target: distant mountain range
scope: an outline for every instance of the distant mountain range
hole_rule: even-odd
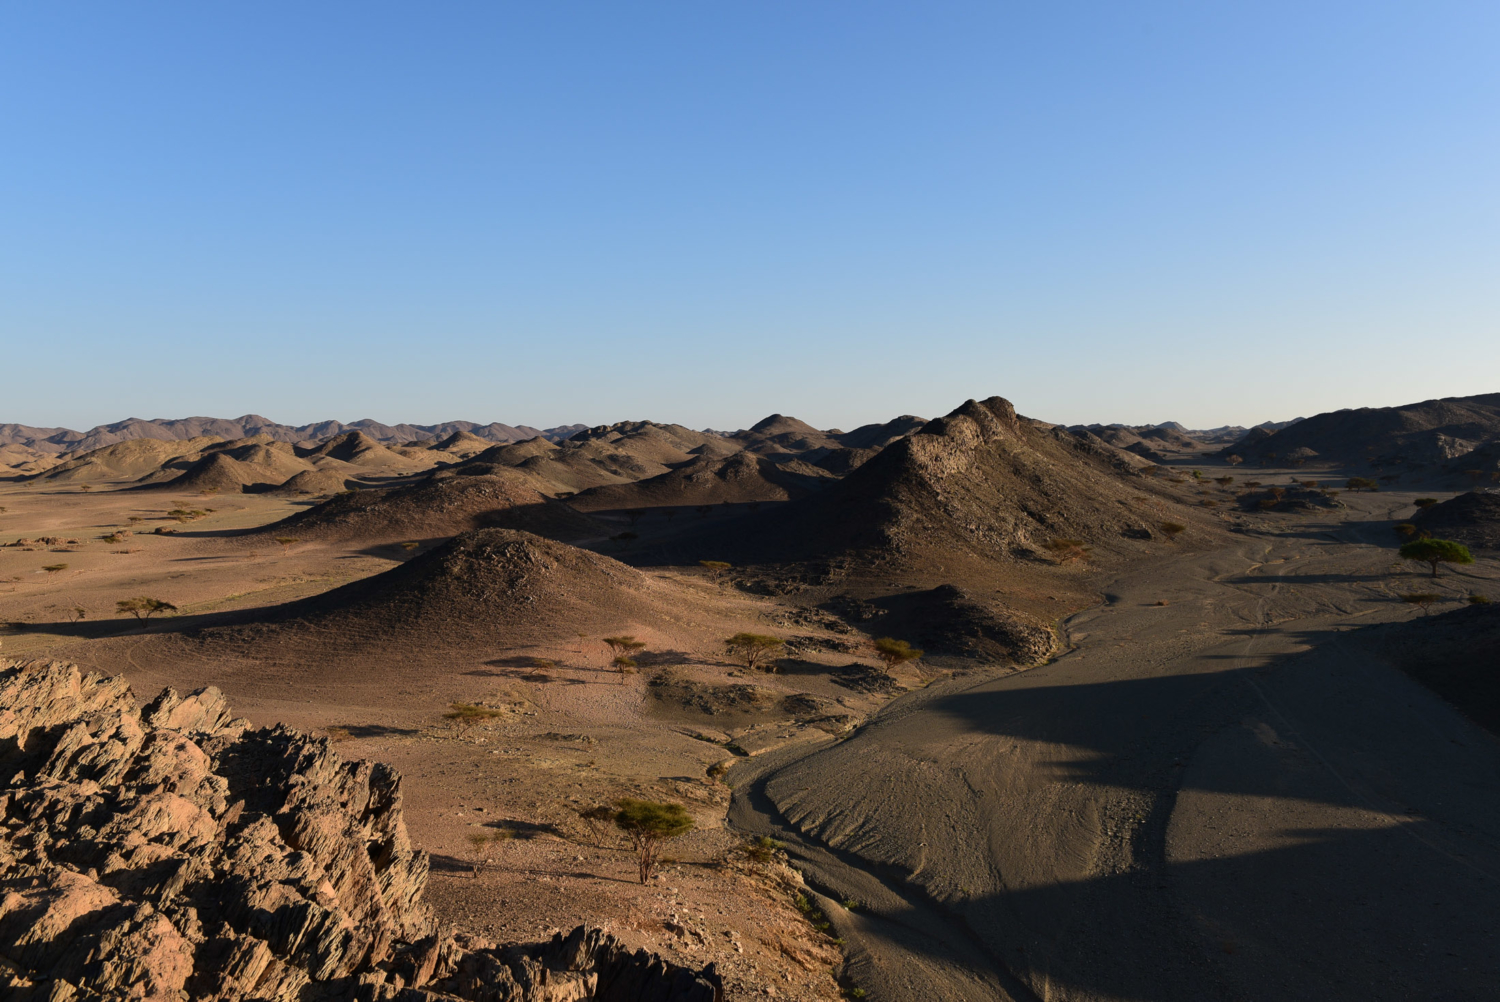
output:
[[[1427,465],[1475,457],[1474,467],[1491,470],[1495,448],[1500,447],[1500,392],[1463,397],[1441,398],[1393,407],[1347,409],[1319,414],[1285,428],[1254,429],[1225,449],[1246,459],[1314,462],[1328,464]]]
[[[540,436],[556,442],[588,427],[580,424],[544,429],[493,422],[483,425],[466,421],[454,421],[431,425],[400,424],[391,426],[368,419],[347,423],[331,420],[291,427],[254,414],[232,419],[201,417],[147,420],[132,418],[80,432],[64,428],[44,428],[15,424],[0,424],[0,446],[14,445],[48,454],[87,451],[133,439],[183,440],[201,436],[216,436],[230,441],[260,435],[291,443],[319,442],[355,430],[381,443],[400,443],[445,438],[461,431],[497,443],[519,442]]]

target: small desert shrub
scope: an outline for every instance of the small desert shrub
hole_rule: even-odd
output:
[[[1082,540],[1068,538],[1056,537],[1047,541],[1043,546],[1062,564],[1086,558],[1090,549]]]
[[[205,517],[214,510],[212,509],[179,509],[170,510],[167,514],[168,517],[174,519],[180,523],[184,523]]]
[[[1466,601],[1470,604],[1475,605],[1484,605],[1491,604],[1491,600],[1485,595],[1477,593],[1473,593],[1468,596]]]
[[[1173,539],[1187,528],[1185,525],[1173,522],[1163,522],[1160,527],[1163,533],[1167,535],[1169,539]]]
[[[476,704],[461,702],[450,703],[450,711],[442,715],[444,719],[454,721],[466,729],[481,721],[495,718],[502,715],[502,711]]]
[[[1276,499],[1266,498],[1258,501],[1257,506],[1262,510],[1270,510],[1275,508],[1277,503]]]
[[[1346,483],[1346,489],[1353,491],[1363,491],[1372,492],[1379,489],[1379,483],[1374,479],[1363,477],[1351,477]]]
[[[783,843],[767,836],[762,836],[747,842],[742,847],[746,856],[753,861],[764,864],[774,862],[784,848]]]
[[[1226,488],[1235,482],[1235,477],[1227,475],[1215,478],[1215,482]]]
[[[1393,526],[1393,530],[1397,533],[1404,536],[1411,536],[1417,532],[1417,526],[1409,522],[1404,522]]]
[[[45,565],[41,569],[50,574],[53,574],[67,569],[69,565],[66,563],[57,563],[59,564]]]
[[[1413,501],[1414,505],[1419,508],[1424,509],[1431,507],[1439,503],[1437,499],[1433,498],[1420,498]]]
[[[585,823],[593,837],[596,841],[602,837],[603,831],[603,825],[613,822],[616,813],[615,809],[607,805],[601,805],[590,808],[582,809],[576,809],[577,816]]]
[[[1441,600],[1443,596],[1433,593],[1407,593],[1399,596],[1404,602],[1419,606],[1426,615],[1430,605]]]
[[[909,642],[888,637],[883,637],[874,641],[875,653],[884,663],[888,672],[908,662],[920,659],[923,655],[924,651],[912,647]]]
[[[725,640],[726,648],[730,654],[738,657],[745,662],[746,667],[753,670],[763,666],[769,659],[771,672],[775,671],[775,656],[784,645],[784,641],[779,637],[745,632],[740,632]]]

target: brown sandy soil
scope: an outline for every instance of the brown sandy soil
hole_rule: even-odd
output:
[[[1433,698],[1326,641],[1341,625],[1414,615],[1393,597],[1417,578],[1391,569],[1400,495],[1345,496],[1351,507],[1318,514],[1226,514],[1237,490],[1171,476],[1120,497],[1154,525],[1188,504],[1199,509],[1177,541],[1125,539],[1083,561],[917,564],[870,579],[791,584],[739,569],[717,583],[696,567],[646,567],[629,603],[598,597],[576,631],[496,627],[491,637],[446,646],[437,632],[374,624],[338,638],[278,627],[225,640],[258,609],[320,595],[434,552],[331,537],[288,545],[210,533],[266,526],[308,507],[292,498],[0,485],[0,542],[54,536],[60,542],[0,547],[0,608],[6,656],[56,656],[127,675],[138,692],[216,684],[253,723],[281,722],[338,738],[343,755],[388,761],[406,776],[407,821],[415,842],[435,854],[430,900],[446,920],[498,938],[527,938],[587,921],[686,964],[718,963],[733,997],[837,998],[836,968],[876,998],[1350,998],[1348,984],[1381,985],[1361,998],[1426,997],[1425,986],[1462,989],[1494,974],[1493,944],[1450,929],[1454,907],[1484,916],[1496,826],[1434,789],[1415,797],[1407,789],[1430,771],[1495,788],[1426,732],[1485,748]],[[865,630],[809,608],[843,591],[870,603],[955,582],[1038,623],[1069,619],[1070,652],[1044,668],[975,670],[958,660],[898,674],[908,693],[870,691]],[[622,843],[579,819],[578,811],[630,794],[683,802],[699,822],[654,883],[641,887]],[[743,629],[792,639],[782,674],[752,673],[724,659],[722,638]],[[1370,757],[1368,733],[1319,709],[1328,704],[1378,709],[1398,763]],[[113,615],[114,601],[138,594],[174,602],[181,614],[142,626]],[[648,643],[637,674],[614,673],[602,635],[630,632]],[[441,718],[455,701],[491,706],[500,715],[467,728]],[[774,853],[747,854],[748,835],[780,837],[814,889]],[[1403,917],[1402,907],[1422,880],[1453,905]],[[1387,865],[1413,873],[1375,892],[1353,875]],[[797,908],[798,895],[832,924],[824,935]],[[649,519],[640,525],[640,548],[671,527]],[[1359,901],[1375,916],[1334,934]],[[182,526],[169,509],[217,509]],[[1457,960],[1411,944],[1452,941]],[[1320,965],[1307,950],[1321,942],[1338,960]],[[1288,472],[1254,471],[1264,482],[1287,482]],[[1421,728],[1393,700],[1421,708]],[[1311,646],[1318,661],[1287,657]],[[161,525],[194,535],[151,535]]]
[[[0,541],[34,540],[29,546],[0,546],[0,620],[10,623],[2,651],[12,657],[57,656],[126,676],[139,693],[217,685],[253,723],[281,722],[339,739],[341,754],[390,762],[407,777],[407,818],[415,841],[435,856],[429,899],[445,921],[502,939],[526,938],[588,922],[610,928],[631,945],[720,967],[733,998],[835,999],[841,952],[796,908],[801,879],[772,852],[755,860],[722,824],[731,791],[709,771],[741,754],[846,729],[887,698],[834,684],[819,670],[855,662],[848,637],[816,625],[797,625],[796,665],[791,675],[752,673],[724,659],[721,638],[742,630],[774,631],[789,621],[777,605],[712,582],[702,573],[624,571],[643,579],[648,594],[630,618],[589,619],[590,634],[549,641],[498,634],[490,644],[438,650],[405,646],[398,635],[364,646],[282,644],[241,650],[185,640],[179,631],[213,624],[217,616],[312,596],[395,567],[413,554],[398,547],[368,547],[357,541],[244,544],[244,536],[154,536],[156,526],[203,534],[265,525],[306,507],[272,495],[222,496],[11,486],[0,491]],[[577,812],[628,795],[680,801],[692,810],[700,829],[671,847],[672,861],[649,887],[636,882],[634,858],[614,832],[591,830]],[[600,635],[630,632],[648,643],[637,674],[617,674]],[[112,614],[115,600],[139,594],[178,605],[179,615],[142,624]],[[497,708],[502,715],[466,729],[441,715],[460,700]],[[166,517],[167,510],[202,506],[216,510],[185,525]],[[664,674],[673,682],[657,698],[647,681]],[[558,663],[544,674],[530,672],[535,656]],[[499,836],[476,855],[471,835]],[[115,544],[100,538],[118,531],[133,533]],[[908,685],[926,684],[920,672],[906,672]]]

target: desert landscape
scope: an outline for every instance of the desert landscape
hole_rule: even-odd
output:
[[[1019,415],[1003,397],[966,401],[944,416],[822,431],[779,413],[734,434],[638,420],[597,427],[280,425],[261,419],[129,422],[87,431],[0,426],[1,712],[11,759],[0,948],[9,997],[812,999],[1481,999],[1500,981],[1495,881],[1500,878],[1500,617],[1500,394],[1329,414],[1254,429],[1054,425]],[[672,814],[651,839],[628,812],[643,804]],[[153,796],[193,804],[168,817],[140,813]],[[345,938],[306,946],[325,913]],[[295,877],[308,854],[328,877]]]
[[[1467,3],[559,3],[157,3],[0,6],[0,1002],[1500,1002],[1500,200],[1500,5]]]

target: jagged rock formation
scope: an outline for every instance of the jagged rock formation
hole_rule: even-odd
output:
[[[580,927],[545,944],[497,946],[438,929],[420,900],[427,876],[427,856],[412,846],[403,825],[401,778],[386,765],[343,761],[327,744],[282,727],[255,729],[232,717],[219,691],[209,688],[182,698],[170,689],[140,708],[123,679],[83,673],[72,663],[0,661],[0,763],[9,777],[0,798],[0,997],[18,1000],[343,1000],[425,1002],[454,999],[564,1002],[583,999],[712,1002],[722,996],[716,975],[674,967],[642,951],[631,954],[609,935]]]

